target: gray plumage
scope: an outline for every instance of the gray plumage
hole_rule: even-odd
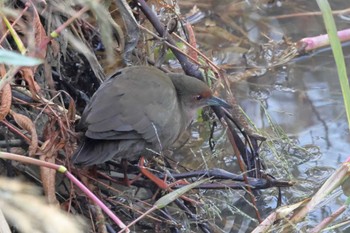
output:
[[[79,127],[86,130],[84,141],[72,159],[74,163],[85,166],[103,163],[114,158],[120,158],[135,159],[141,155],[147,156],[153,154],[152,151],[159,152],[173,145],[180,137],[183,132],[187,129],[196,113],[197,109],[206,105],[225,105],[226,103],[212,96],[210,89],[206,84],[192,77],[181,74],[167,74],[153,67],[135,66],[120,70],[114,74],[100,86],[83,112]]]

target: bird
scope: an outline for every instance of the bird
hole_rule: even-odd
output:
[[[117,71],[104,81],[94,94],[84,110],[77,128],[85,133],[80,146],[72,157],[73,164],[83,166],[90,166],[104,163],[111,160],[125,159],[129,160],[136,159],[142,156],[153,156],[177,144],[184,132],[188,129],[196,115],[197,110],[205,106],[221,106],[225,108],[230,108],[229,104],[223,100],[214,96],[209,87],[203,82],[196,78],[180,73],[166,73],[152,66],[131,66]]]

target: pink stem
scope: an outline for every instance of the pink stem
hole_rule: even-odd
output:
[[[309,37],[301,39],[300,42],[305,43],[306,43],[305,51],[309,51],[312,50],[329,45],[329,39],[327,33],[326,35],[322,35],[313,37]],[[347,29],[343,30],[337,32],[340,41],[342,42],[350,40],[350,29]]]

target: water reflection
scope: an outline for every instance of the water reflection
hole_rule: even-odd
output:
[[[260,153],[264,156],[267,166],[268,172],[279,178],[290,179],[296,181],[296,185],[292,188],[283,190],[283,199],[284,205],[294,203],[312,195],[329,176],[349,155],[350,148],[348,127],[338,78],[332,53],[329,49],[324,49],[294,60],[282,66],[266,68],[260,75],[235,84],[232,90],[242,107],[257,127],[270,135],[266,144]],[[319,11],[315,1],[298,1],[257,1],[261,4],[255,5],[256,1],[219,1],[206,2],[198,1],[182,1],[182,8],[184,12],[189,11],[195,3],[201,11],[201,19],[194,24],[199,45],[218,64],[227,69],[229,75],[234,75],[245,70],[247,64],[244,56],[252,46],[263,44],[270,40],[280,41],[285,36],[296,42],[303,37],[314,36],[325,33],[322,18],[318,15],[296,15],[300,13]],[[250,227],[255,226],[253,210],[246,210],[244,214],[233,208],[239,207],[243,211],[243,207],[247,207],[247,201],[241,198],[239,203],[235,200],[245,194],[232,190],[234,199],[221,197],[219,192],[212,192],[213,197],[226,201],[226,206],[222,206],[222,214],[226,217],[224,223],[219,224],[225,232],[249,232]],[[309,223],[303,222],[297,225],[304,230],[313,225],[318,223],[345,202],[346,198],[337,192],[327,199],[328,203],[309,214]],[[213,163],[205,166],[221,167],[225,169],[232,169],[232,152],[226,150],[225,142],[221,142],[218,146],[225,154],[211,160]],[[275,207],[277,190],[266,190],[261,193],[260,207],[264,207],[264,217]],[[349,8],[350,3],[346,1],[330,1],[334,10]],[[339,30],[348,27],[347,18],[343,15],[335,18]],[[350,52],[349,46],[344,46],[344,53],[348,61]],[[290,138],[284,140],[281,130],[285,132]],[[295,12],[295,17],[282,17]],[[203,162],[199,158],[199,163],[201,168]],[[271,121],[276,125],[272,128]]]

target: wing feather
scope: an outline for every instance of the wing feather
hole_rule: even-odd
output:
[[[84,112],[82,118],[82,123],[87,127],[86,136],[93,139],[109,140],[118,139],[143,139],[149,143],[158,143],[158,139],[163,137],[161,129],[163,129],[171,124],[180,124],[180,119],[179,108],[175,89],[169,77],[164,73],[153,68],[143,67],[134,67],[131,69],[127,68],[122,70],[113,76],[104,83],[93,96],[90,103]],[[140,73],[144,76],[139,77]]]

